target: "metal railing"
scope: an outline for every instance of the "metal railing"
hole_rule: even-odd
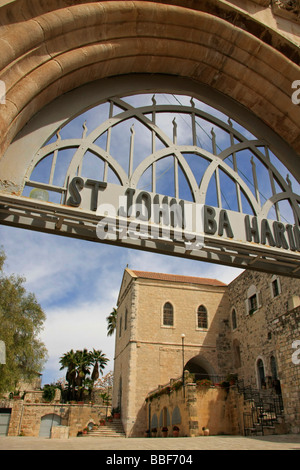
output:
[[[264,428],[273,426],[283,414],[283,401],[281,395],[275,395],[272,390],[259,390],[252,387],[251,385],[245,386],[242,380],[237,381],[237,387],[239,392],[244,394],[245,400],[251,402],[251,412],[244,412],[244,434],[247,435],[260,433],[264,435]]]

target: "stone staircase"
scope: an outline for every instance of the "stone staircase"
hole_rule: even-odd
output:
[[[105,425],[96,427],[89,431],[85,436],[91,437],[106,438],[116,438],[114,437],[122,438],[126,438],[122,423],[120,419],[115,419],[111,422],[107,421]]]
[[[248,410],[243,413],[244,427],[244,435],[263,435],[286,434],[286,426],[284,421],[283,404],[281,395],[276,395],[272,389],[262,390],[258,390],[249,386],[244,387],[240,380],[238,384],[238,389],[240,393],[243,393],[245,402],[244,402],[247,406]]]

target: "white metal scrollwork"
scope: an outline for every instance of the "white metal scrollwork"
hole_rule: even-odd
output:
[[[154,193],[159,192],[158,181],[165,177],[169,196],[193,201],[202,204],[209,204],[209,198],[215,198],[216,207],[229,209],[299,225],[300,217],[299,203],[300,197],[292,186],[299,186],[286,169],[283,170],[276,165],[278,161],[266,141],[258,139],[227,116],[223,116],[193,98],[171,95],[152,95],[141,95],[141,105],[132,105],[129,98],[116,96],[107,101],[108,116],[89,130],[89,124],[85,121],[81,124],[83,129],[81,136],[70,136],[71,122],[64,129],[58,129],[56,137],[38,151],[32,161],[30,171],[31,175],[26,182],[26,187],[39,187],[61,195],[61,202],[65,203],[68,179],[73,175],[84,176],[83,164],[88,156],[96,156],[102,163],[102,174],[94,174],[94,178],[105,182],[109,181],[109,171],[113,174],[118,184],[133,188],[146,188]],[[55,185],[54,176],[60,162],[62,151],[73,149],[73,155],[65,172],[63,184]],[[48,171],[48,180],[39,181],[34,177],[40,165],[47,157],[52,159]],[[124,132],[128,134],[128,148],[121,147],[116,151],[112,144],[112,138],[117,140]],[[141,141],[137,146],[137,139],[149,139],[148,154],[142,158],[138,155],[142,146]],[[158,122],[165,118],[168,123],[170,132],[166,131]],[[158,164],[168,160],[168,164],[158,172]],[[143,104],[147,97],[149,104]],[[286,205],[281,209],[284,200]]]

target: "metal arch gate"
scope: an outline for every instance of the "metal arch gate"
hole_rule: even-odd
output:
[[[299,207],[300,197],[293,188],[292,173],[286,177],[271,161],[270,155],[278,156],[279,161],[296,161],[296,156],[289,146],[251,114],[232,101],[210,89],[173,77],[152,77],[123,77],[97,82],[72,92],[57,100],[47,107],[32,120],[13,142],[5,157],[15,169],[17,185],[8,192],[6,187],[0,193],[0,213],[1,223],[45,232],[134,248],[243,268],[300,277],[300,254]],[[92,129],[82,120],[74,135],[68,135],[72,119],[98,105],[108,105],[108,116],[96,123]],[[151,142],[145,157],[136,162],[134,153],[139,135],[139,126],[147,130]],[[172,161],[172,177],[166,180],[165,192],[158,189],[157,165],[168,159]],[[125,123],[129,124],[126,151],[121,147],[112,152],[113,136],[116,129]],[[71,149],[73,153],[60,184],[55,184],[55,173],[62,153]],[[101,164],[102,172],[87,178],[82,171],[84,161],[87,156],[95,157]],[[225,176],[234,189],[236,199],[235,210],[225,209],[223,199],[227,197],[227,186],[222,186],[220,178]],[[243,158],[246,152],[250,157],[251,188],[248,177],[242,176],[237,161],[240,154]],[[262,201],[258,170],[263,168],[270,187],[270,193]],[[190,140],[180,142],[179,121],[182,116],[189,121]],[[184,229],[182,220],[170,222],[173,207],[183,209],[190,219]],[[186,159],[189,154],[195,160],[208,163],[197,180],[195,171]],[[33,175],[50,157],[51,163],[46,180]],[[282,201],[288,201],[292,220],[283,223],[280,207]],[[177,99],[176,103],[158,103],[159,93],[170,94]],[[148,94],[148,104],[130,104],[130,98]],[[206,201],[213,181],[215,189],[215,207]],[[167,131],[157,122],[160,116],[169,116]],[[149,214],[155,201],[160,215],[153,220]],[[183,180],[190,192],[182,197],[181,188]],[[141,184],[148,171],[148,187],[146,191]],[[57,194],[59,199],[45,200],[44,195]],[[189,102],[181,103],[176,96],[189,98]],[[142,208],[133,214],[131,209],[134,205]],[[271,209],[274,213],[273,220],[268,219]],[[168,212],[166,222],[163,216],[164,209]],[[109,172],[114,175],[112,180],[108,179]],[[218,111],[212,113],[211,106]],[[102,237],[98,233],[99,223]],[[209,136],[208,143],[202,142]],[[224,137],[226,144],[220,143]]]

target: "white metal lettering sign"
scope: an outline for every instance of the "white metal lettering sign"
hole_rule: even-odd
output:
[[[300,208],[299,183],[296,178],[298,157],[283,141],[253,116],[249,116],[232,101],[208,90],[188,84],[190,94],[176,93],[177,81],[169,77],[163,88],[174,92],[139,92],[146,85],[152,90],[163,85],[163,78],[141,78],[139,83],[121,78],[111,79],[110,90],[116,93],[106,96],[106,87],[97,82],[66,95],[35,118],[9,148],[6,159],[13,169],[15,183],[11,183],[11,170],[0,182],[0,221],[4,224],[89,240],[272,273],[300,277]],[[284,166],[285,161],[294,172]],[[249,120],[251,130],[246,127]]]
[[[191,246],[197,249],[203,248],[205,236],[212,237],[222,245],[222,240],[230,240],[234,242],[247,244],[253,249],[254,244],[266,250],[265,254],[274,249],[282,249],[288,252],[300,252],[300,232],[298,226],[248,215],[182,200],[138,190],[79,177],[73,177],[69,185],[67,204],[89,211],[94,211],[101,219],[97,226],[97,237],[102,240],[126,240],[132,237],[151,240],[155,239],[180,241],[185,243],[189,251]]]

